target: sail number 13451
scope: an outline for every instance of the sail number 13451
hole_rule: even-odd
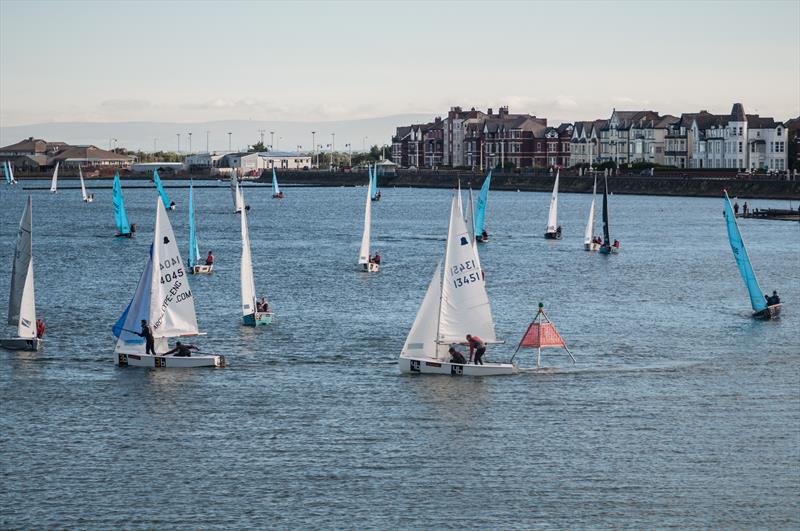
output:
[[[479,269],[474,259],[471,259],[451,267],[450,272],[452,277],[452,281],[455,288],[459,288],[466,285],[482,280],[482,273]]]

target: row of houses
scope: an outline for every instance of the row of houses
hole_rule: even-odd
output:
[[[800,117],[783,123],[770,118],[746,113],[741,103],[734,103],[730,114],[716,115],[703,110],[696,113],[685,113],[680,116],[664,115],[652,110],[632,111],[613,110],[610,118],[561,124],[557,127],[548,127],[546,119],[527,114],[511,114],[505,106],[496,115],[491,108],[486,113],[473,109],[464,112],[460,107],[452,107],[445,119],[437,118],[432,122],[398,127],[392,141],[392,159],[402,167],[467,167],[473,169],[506,168],[560,167],[611,162],[622,166],[635,163],[647,163],[685,168],[723,168],[743,170],[768,170],[781,171],[789,168],[790,143],[795,143],[792,151],[798,155]]]
[[[8,146],[0,147],[0,163],[8,161],[17,169],[34,171],[52,168],[58,163],[62,168],[73,168],[90,166],[95,167],[99,166],[128,167],[135,161],[135,157],[104,150],[92,145],[70,145],[64,142],[51,142],[30,137]]]

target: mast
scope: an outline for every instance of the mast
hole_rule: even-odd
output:
[[[606,248],[611,246],[609,231],[608,206],[608,197],[607,176],[604,176],[603,208],[603,224],[604,242],[603,244]]]

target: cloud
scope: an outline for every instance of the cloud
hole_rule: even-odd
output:
[[[137,99],[111,99],[105,100],[100,103],[100,107],[106,109],[114,111],[134,111],[148,109],[152,107],[151,103],[145,100]]]
[[[564,110],[570,110],[578,108],[578,104],[575,100],[568,96],[560,95],[556,97],[554,102],[554,106],[559,109]]]

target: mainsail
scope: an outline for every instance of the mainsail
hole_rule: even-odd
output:
[[[9,174],[11,184],[15,184],[18,182],[17,181],[14,176],[13,167],[10,161],[7,161]]]
[[[244,204],[243,193],[239,185],[238,177],[235,172],[231,172],[231,189],[233,201],[236,213],[238,213],[244,208]]]
[[[596,197],[596,191],[597,179],[595,175],[593,190],[592,200],[587,223],[585,231],[584,239],[584,243],[588,245],[592,243],[594,229],[594,225]]]
[[[171,207],[171,203],[165,191],[159,176],[157,169],[154,169],[153,176],[153,180],[163,203],[166,209]]]
[[[12,178],[10,168],[10,162],[8,161],[4,161],[3,166],[4,175],[6,182],[6,184],[12,184]]]
[[[118,172],[115,172],[113,184],[113,202],[116,226],[119,233],[122,234],[130,234],[131,229],[127,216],[123,199],[121,185]]]
[[[194,335],[199,334],[193,297],[172,227],[162,202],[158,198],[154,235],[149,257],[139,281],[133,298],[113,328],[114,334],[124,342],[140,344],[141,340],[135,333],[140,327],[140,320],[147,320],[155,338],[167,338]]]
[[[370,195],[371,199],[377,199],[377,163],[373,166],[368,165],[368,169],[370,174]]]
[[[557,232],[558,222],[557,223],[558,197],[559,175],[559,171],[557,171],[550,204],[548,220],[546,232],[549,233],[553,233]]]
[[[475,205],[474,230],[474,234],[478,235],[482,235],[485,229],[485,221],[486,209],[488,201],[488,194],[490,186],[492,172],[490,170],[482,186]]]
[[[273,166],[272,171],[272,191],[273,195],[277,195],[280,194],[280,191],[276,174],[275,168]]]
[[[87,198],[87,194],[82,173],[82,169],[79,165],[79,177],[81,190],[82,198],[85,202]]]
[[[763,291],[761,290],[754,272],[733,211],[727,191],[724,191],[725,195],[724,212],[729,240],[735,260],[748,291],[753,311],[758,312],[765,310],[767,306]]]
[[[8,324],[18,325],[20,337],[31,337],[35,336],[35,305],[32,258],[32,199],[30,195],[20,221],[12,266],[8,318]],[[23,335],[29,329],[33,331],[33,335]]]
[[[242,250],[240,270],[242,312],[244,316],[254,314],[257,308],[256,303],[256,291],[255,287],[250,244],[249,232],[246,209],[242,208],[240,212],[242,246]]]
[[[59,166],[60,162],[57,162],[54,171],[52,178],[51,183],[50,191],[53,193],[57,192],[57,183]]]
[[[189,200],[189,237],[188,262],[190,267],[193,267],[199,263],[200,259],[199,247],[196,235],[194,202],[193,199],[193,181],[190,181]]]
[[[364,221],[364,226],[359,254],[358,264],[368,264],[370,256],[371,219],[371,187],[368,185],[367,190],[365,210]],[[372,179],[370,179],[371,184]]]
[[[606,247],[610,247],[611,243],[609,232],[608,200],[608,195],[607,176],[604,176],[603,208],[602,214],[603,226],[603,235],[604,239],[603,246]]]

